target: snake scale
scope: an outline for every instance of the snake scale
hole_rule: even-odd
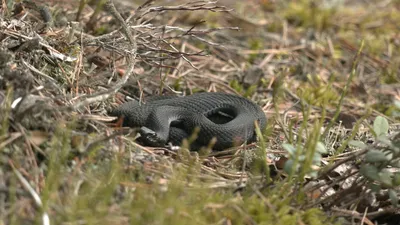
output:
[[[256,140],[254,121],[258,122],[260,129],[265,129],[267,120],[262,109],[257,105],[251,101],[243,97],[231,94],[202,92],[183,97],[167,96],[158,96],[150,99],[144,104],[140,104],[136,101],[127,102],[114,109],[110,114],[112,116],[123,117],[123,126],[136,127],[140,127],[141,140],[144,145],[156,147],[165,145],[170,142],[175,145],[180,145],[183,139],[189,137],[193,132],[196,127],[200,128],[197,139],[191,144],[191,150],[197,150],[202,146],[207,146],[212,138],[216,137],[216,142],[212,150],[222,150],[234,146],[241,145],[246,141],[248,144]]]

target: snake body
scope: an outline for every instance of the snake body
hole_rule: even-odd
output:
[[[200,128],[197,139],[190,146],[192,150],[197,150],[202,146],[207,146],[214,136],[216,138],[216,142],[213,147],[214,150],[221,150],[242,144],[246,141],[248,143],[256,141],[255,128],[255,121],[258,122],[260,129],[264,129],[266,125],[266,116],[260,107],[251,101],[240,96],[222,93],[212,93],[204,92],[183,97],[161,96],[155,97],[144,104],[140,104],[136,101],[132,101],[122,104],[110,113],[111,116],[123,117],[123,125],[131,127],[140,127],[141,140],[145,145],[152,146],[164,146],[169,142],[175,145],[181,144],[182,140],[189,137],[192,134],[196,127]]]

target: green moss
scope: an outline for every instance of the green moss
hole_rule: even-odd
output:
[[[309,104],[317,106],[321,106],[332,105],[336,104],[339,98],[339,94],[333,89],[331,85],[324,84],[318,77],[317,75],[309,75],[307,76],[308,80],[304,82],[298,90],[297,93],[301,98]]]
[[[282,7],[283,17],[291,24],[296,26],[300,28],[313,28],[319,31],[323,31],[332,26],[337,10],[335,7],[322,7],[317,1],[305,0],[301,0],[299,1],[291,1],[286,5]]]
[[[380,78],[380,83],[383,84],[395,84],[400,82],[400,79],[398,75],[398,65],[397,67],[394,63],[393,65],[392,63],[391,68],[385,68],[381,69],[383,70],[381,75]]]
[[[249,40],[249,48],[252,50],[260,50],[264,48],[264,41],[262,39],[256,38],[252,38],[250,39]],[[261,55],[257,54],[250,54],[248,59],[249,63],[252,63]]]
[[[269,32],[271,32],[280,33],[282,30],[283,26],[281,21],[274,21],[276,20],[273,21],[266,26],[266,30]]]

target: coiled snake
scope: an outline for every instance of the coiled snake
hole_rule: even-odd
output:
[[[212,93],[204,92],[183,97],[163,96],[156,97],[141,105],[136,101],[132,101],[122,104],[111,112],[110,115],[119,117],[123,116],[123,125],[131,127],[140,127],[141,140],[145,145],[152,146],[164,146],[169,142],[175,145],[180,145],[183,139],[188,137],[192,134],[196,127],[200,128],[197,139],[191,144],[191,150],[197,150],[202,146],[207,146],[212,138],[216,137],[216,142],[212,149],[217,150],[222,150],[234,146],[240,145],[245,142],[250,143],[256,141],[255,126],[254,122],[256,121],[261,129],[265,128],[267,119],[264,113],[260,107],[251,101],[240,96],[222,93]]]

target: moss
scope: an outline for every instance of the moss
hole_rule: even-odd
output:
[[[249,41],[249,49],[252,50],[260,50],[264,48],[264,41],[258,38],[250,38]],[[254,61],[261,55],[257,54],[250,54],[248,60],[250,64],[254,63]]]
[[[296,26],[300,28],[313,28],[317,30],[317,31],[321,31],[325,30],[329,28],[333,25],[333,21],[335,17],[337,10],[335,7],[322,7],[318,1],[304,0],[300,1],[289,1],[286,7],[286,3],[282,8],[283,17],[291,24]]]
[[[307,77],[308,81],[304,82],[298,90],[297,93],[303,99],[309,104],[317,106],[320,106],[333,105],[338,101],[339,97],[338,93],[336,91],[331,85],[325,84],[319,79],[317,75],[308,75]]]

